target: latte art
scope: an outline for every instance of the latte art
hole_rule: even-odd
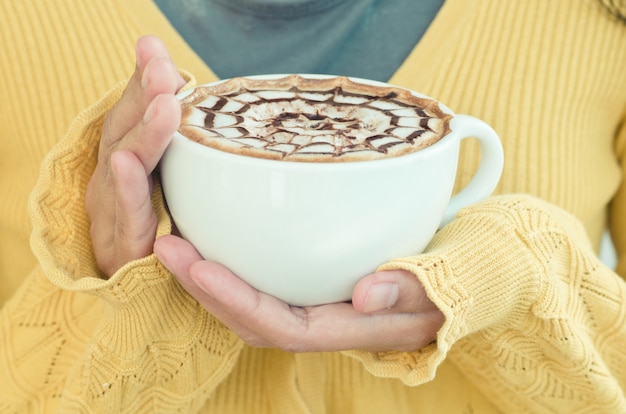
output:
[[[188,138],[213,148],[242,155],[289,161],[324,162],[359,161],[398,156],[419,150],[435,143],[449,132],[449,121],[451,116],[442,111],[436,101],[415,96],[405,89],[359,83],[344,77],[314,79],[293,75],[271,80],[264,79],[236,78],[217,84],[197,88],[194,92],[182,100],[183,115],[179,132]]]

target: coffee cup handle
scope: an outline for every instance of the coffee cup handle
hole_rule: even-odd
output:
[[[455,115],[451,126],[453,130],[461,131],[462,135],[457,139],[475,138],[479,141],[481,152],[481,159],[478,168],[470,182],[458,193],[452,197],[444,214],[440,228],[447,224],[455,218],[459,210],[464,207],[480,201],[491,195],[499,182],[503,168],[504,158],[502,144],[497,134],[488,124],[477,118],[467,115]]]

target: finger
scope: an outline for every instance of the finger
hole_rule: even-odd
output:
[[[193,282],[189,276],[189,269],[193,263],[203,260],[201,256],[193,246],[188,242],[178,237],[170,235],[165,235],[157,239],[154,244],[154,252],[160,261],[178,280],[181,284],[192,296],[196,297],[204,294],[200,288]]]
[[[102,143],[105,148],[109,148],[119,140],[136,124],[141,120],[148,105],[154,97],[160,94],[175,94],[184,82],[171,59],[167,50],[162,42],[154,36],[140,38],[137,44],[137,65],[134,73],[127,85],[118,103],[112,108],[107,117],[104,125]]]
[[[176,97],[171,95],[157,95],[148,107],[141,122],[126,135],[116,148],[118,150],[125,150],[133,152],[141,162],[144,168],[145,175],[150,175],[158,163],[180,123],[181,112],[180,103]]]
[[[206,309],[237,334],[249,345],[257,347],[276,347],[275,343],[266,334],[268,330],[256,321],[272,319],[276,325],[287,326],[281,318],[294,319],[288,305],[269,295],[264,294],[253,288],[235,275],[227,268],[217,263],[209,261],[200,261],[193,264],[189,270],[189,275],[194,284],[203,291],[199,301]],[[250,315],[254,315],[251,321]]]
[[[257,291],[218,264],[205,261],[194,264],[190,269],[190,278],[220,307],[227,310],[225,324],[233,329],[250,345],[262,347],[275,347],[291,352],[332,351],[355,349],[382,351],[391,350],[416,350],[433,341],[439,326],[437,318],[430,313],[422,314],[407,313],[395,314],[367,315],[357,311],[348,303],[341,303],[305,308],[291,307],[275,298]],[[242,326],[245,330],[244,337],[237,328]]]
[[[416,276],[407,271],[401,270],[394,270],[374,273],[360,280],[354,288],[352,300],[354,308],[362,313],[390,313],[409,312],[413,313],[435,311],[436,307],[427,295],[421,283]]]
[[[146,111],[142,120],[135,128],[128,133],[115,149],[121,151],[125,150],[133,152],[141,162],[144,168],[144,175],[149,175],[154,169],[164,152],[180,122],[180,104],[174,95],[160,95],[155,98]],[[105,215],[110,219],[115,217],[112,209],[102,208],[113,204],[115,200],[115,193],[112,189],[114,185],[111,172],[110,159],[113,147],[105,151],[100,150],[100,160],[88,185],[85,203],[91,221],[96,214],[103,219]]]
[[[251,335],[247,329],[238,323],[234,317],[227,312],[223,306],[204,291],[200,287],[190,276],[190,270],[194,263],[203,261],[202,257],[190,243],[179,237],[171,235],[167,235],[159,238],[155,241],[154,247],[154,251],[161,262],[176,278],[184,289],[192,296],[210,313],[235,332],[242,338],[251,338]]]
[[[116,264],[122,265],[130,261],[149,255],[156,235],[157,219],[152,206],[149,177],[146,176],[144,167],[136,155],[128,151],[117,151],[111,155],[111,166],[113,174],[115,187],[115,216],[114,243],[117,253],[115,259]]]
[[[145,67],[145,66],[152,58],[159,57],[170,58],[169,53],[164,43],[159,37],[152,35],[145,35],[138,38],[135,46],[137,71],[141,73]]]

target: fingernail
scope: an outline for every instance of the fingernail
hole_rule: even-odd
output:
[[[365,312],[373,312],[389,308],[395,304],[398,298],[399,290],[398,285],[394,283],[379,283],[371,286],[368,291],[363,310]]]
[[[146,110],[143,117],[143,122],[144,124],[148,124],[154,117],[156,113],[156,101],[158,97],[154,99],[153,99]]]

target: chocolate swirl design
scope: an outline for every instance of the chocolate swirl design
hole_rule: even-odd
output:
[[[450,115],[442,111],[437,102],[416,96],[402,88],[375,86],[357,82],[345,77],[315,79],[291,75],[276,79],[235,78],[210,86],[199,87],[182,101],[183,115],[179,132],[186,137],[210,147],[233,153],[256,157],[289,161],[322,162],[360,161],[398,156],[419,150],[435,143],[449,132]]]

